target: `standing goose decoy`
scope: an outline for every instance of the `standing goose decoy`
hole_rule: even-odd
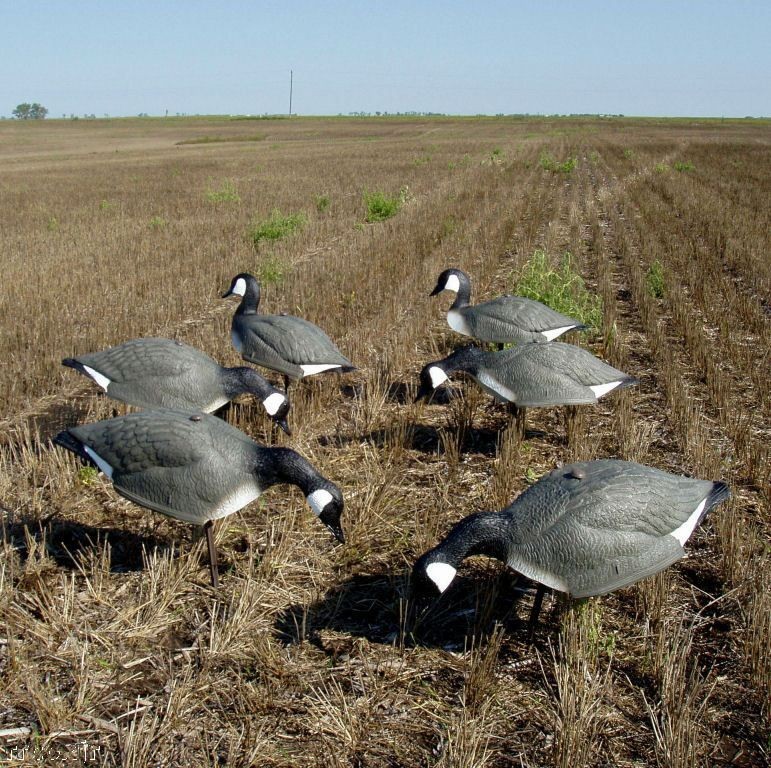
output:
[[[457,269],[447,269],[440,274],[436,286],[429,296],[434,296],[445,290],[454,291],[457,295],[447,314],[448,325],[456,332],[484,342],[496,344],[551,341],[570,330],[581,330],[587,326],[558,312],[539,302],[525,297],[506,295],[472,306],[470,305],[471,291],[470,279],[466,273]]]
[[[139,505],[183,521],[202,526],[206,533],[213,587],[218,587],[216,551],[213,538],[214,521],[242,509],[274,484],[287,483],[299,486],[313,511],[341,543],[345,541],[339,519],[343,510],[343,498],[337,486],[320,475],[308,461],[291,449],[260,446],[240,431],[214,416],[189,411],[159,409],[133,413],[116,418],[70,428],[58,434],[53,441],[93,464],[109,478],[119,494]]]
[[[61,364],[72,368],[95,381],[112,398],[143,408],[170,408],[213,412],[241,394],[252,394],[260,400],[267,413],[287,434],[291,434],[286,419],[290,406],[287,398],[254,370],[245,366],[224,368],[206,354],[181,342],[163,338],[139,338],[101,351],[64,359]]]
[[[231,333],[232,344],[245,360],[254,364],[269,368],[284,374],[285,390],[290,380],[294,380],[331,370],[346,372],[356,370],[350,361],[344,357],[329,337],[319,327],[304,319],[288,315],[261,315],[257,313],[260,297],[260,286],[255,277],[246,273],[242,273],[233,278],[230,288],[223,294],[223,298],[233,295],[243,297],[232,320]]]
[[[467,373],[498,402],[509,402],[520,412],[525,408],[567,405],[594,404],[601,397],[615,389],[628,387],[639,383],[636,379],[614,368],[580,347],[560,342],[545,344],[524,344],[493,353],[471,345],[461,348],[442,360],[427,364],[422,370],[416,401],[429,395],[455,372]]]
[[[420,557],[413,567],[412,580],[417,595],[438,595],[447,589],[464,559],[475,554],[493,557],[541,585],[530,617],[531,629],[537,621],[544,586],[567,593],[574,599],[605,594],[661,571],[685,555],[684,545],[708,511],[731,495],[725,483],[687,478],[631,462],[616,460],[599,460],[572,464],[554,470],[525,491],[504,511],[475,513],[458,522],[441,543]]]

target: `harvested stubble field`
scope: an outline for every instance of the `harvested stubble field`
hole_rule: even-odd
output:
[[[54,764],[179,766],[760,766],[768,760],[771,609],[768,491],[769,400],[771,131],[763,121],[416,119],[144,120],[0,124],[2,383],[0,610],[0,758]],[[59,363],[62,358],[140,336],[167,335],[196,345],[227,365],[239,364],[228,338],[234,304],[218,297],[240,270],[262,275],[264,311],[297,313],[323,326],[361,370],[352,375],[307,381],[293,388],[292,438],[271,433],[260,404],[246,400],[231,407],[226,418],[259,440],[292,445],[344,489],[347,544],[336,547],[294,488],[278,487],[218,527],[222,589],[213,599],[204,547],[188,526],[133,506],[49,443],[58,428],[124,411]],[[733,499],[715,510],[689,542],[689,557],[656,577],[574,608],[548,598],[534,644],[523,629],[534,593],[514,589],[515,577],[493,561],[471,560],[427,619],[413,629],[405,623],[409,565],[460,517],[482,509],[499,509],[559,461],[615,456],[731,484]],[[448,404],[412,405],[420,366],[447,353],[459,340],[446,325],[447,296],[427,298],[441,269],[453,265],[471,273],[477,300],[508,291],[537,249],[557,265],[564,254],[603,303],[602,328],[575,340],[642,381],[639,387],[603,399],[567,435],[561,409],[528,412],[526,439],[520,443],[504,409],[491,407],[470,384]],[[294,234],[254,245],[247,232],[274,212],[303,215]],[[363,195],[379,191],[404,202],[395,217],[369,224]]]

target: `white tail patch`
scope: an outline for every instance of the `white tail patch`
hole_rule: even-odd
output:
[[[444,370],[437,366],[431,366],[428,371],[434,390],[448,380],[448,377]]]
[[[240,296],[244,297],[246,290],[246,281],[242,278],[238,278],[232,288],[230,293]]]
[[[454,274],[450,274],[447,279],[443,288],[443,290],[447,290],[452,291],[458,293],[460,286],[460,284],[458,276]]]
[[[327,504],[334,499],[332,495],[329,491],[323,489],[317,489],[311,493],[305,498],[316,516],[320,516]]]
[[[604,395],[611,391],[617,387],[623,382],[617,381],[608,383],[596,385],[591,385],[590,388],[598,399]]]
[[[88,446],[84,444],[84,449],[87,455],[96,463],[98,467],[105,475],[109,479],[111,479],[113,474],[113,467]]]
[[[303,376],[307,376],[317,374],[332,369],[341,368],[341,364],[307,364],[305,365],[299,365],[303,372]]]
[[[453,580],[457,572],[455,568],[448,563],[438,562],[431,562],[426,567],[426,575],[432,580],[442,594],[446,590]]]
[[[692,534],[704,509],[706,502],[706,497],[698,506],[685,522],[669,534],[679,541],[682,547]]]
[[[277,392],[275,392],[267,397],[263,402],[263,405],[267,413],[271,416],[275,415],[286,400],[284,396]]]
[[[574,324],[569,326],[563,327],[545,331],[542,331],[541,334],[545,337],[548,342],[558,337],[564,333],[576,327]]]
[[[89,367],[90,366],[83,365],[84,370],[94,381],[97,384],[104,389],[105,393],[107,391],[108,387],[111,382],[111,380],[99,372]]]

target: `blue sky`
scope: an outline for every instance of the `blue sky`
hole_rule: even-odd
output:
[[[767,0],[646,0],[529,0],[463,2],[426,0],[376,2],[332,0],[326,2],[215,0],[0,0],[0,115],[9,116],[19,102],[41,102],[53,117],[74,114],[118,115],[196,113],[280,113],[288,110],[289,72],[294,71],[293,111],[302,114],[346,114],[352,111],[431,111],[457,114],[496,113],[620,113],[628,115],[771,116],[771,3]]]

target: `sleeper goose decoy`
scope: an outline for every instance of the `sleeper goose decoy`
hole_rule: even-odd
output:
[[[200,410],[208,413],[216,410],[241,394],[252,394],[260,400],[267,413],[287,434],[291,434],[286,419],[290,406],[287,398],[254,370],[245,366],[225,368],[204,353],[179,341],[162,338],[139,338],[101,351],[64,359],[61,364],[72,368],[93,380],[112,398],[143,408],[167,408]]]
[[[338,349],[325,332],[309,321],[291,315],[261,315],[257,313],[260,297],[260,286],[255,277],[245,272],[233,277],[230,288],[223,294],[223,298],[233,295],[241,296],[241,301],[232,319],[231,336],[234,347],[246,361],[283,373],[286,388],[290,380],[295,380],[327,371],[353,371],[355,367]]]
[[[508,343],[539,342],[551,341],[570,330],[581,330],[587,326],[558,312],[539,302],[525,297],[506,295],[475,305],[470,305],[471,293],[471,284],[467,273],[457,269],[447,269],[440,274],[436,286],[429,296],[433,296],[445,290],[454,291],[457,295],[447,314],[448,325],[456,332],[484,342],[501,344]]]
[[[499,512],[482,512],[470,515],[456,524],[442,542],[419,558],[413,567],[412,580],[416,595],[438,595],[446,591],[464,559],[475,554],[497,558],[518,572],[544,586],[570,594],[571,598],[583,598],[608,593],[661,571],[685,555],[684,545],[708,511],[731,495],[726,484],[688,478],[620,459],[573,463],[554,470],[521,494],[510,506]],[[534,627],[541,601],[536,600],[530,622]]]
[[[116,418],[70,428],[59,433],[53,441],[94,465],[110,479],[119,494],[139,505],[185,522],[203,526],[207,536],[212,583],[217,588],[217,563],[212,528],[215,521],[241,509],[277,483],[297,484],[314,512],[340,542],[345,542],[340,520],[343,509],[343,498],[337,486],[325,478],[303,457],[291,449],[261,446],[237,429],[216,417],[193,411],[159,409],[137,412]]]
[[[471,345],[460,348],[442,360],[429,363],[422,369],[416,401],[429,395],[457,372],[468,374],[498,402],[509,402],[521,408],[566,405],[593,404],[601,397],[615,389],[632,386],[638,383],[637,379],[612,367],[581,347],[561,342],[546,344],[525,344],[494,352]]]

